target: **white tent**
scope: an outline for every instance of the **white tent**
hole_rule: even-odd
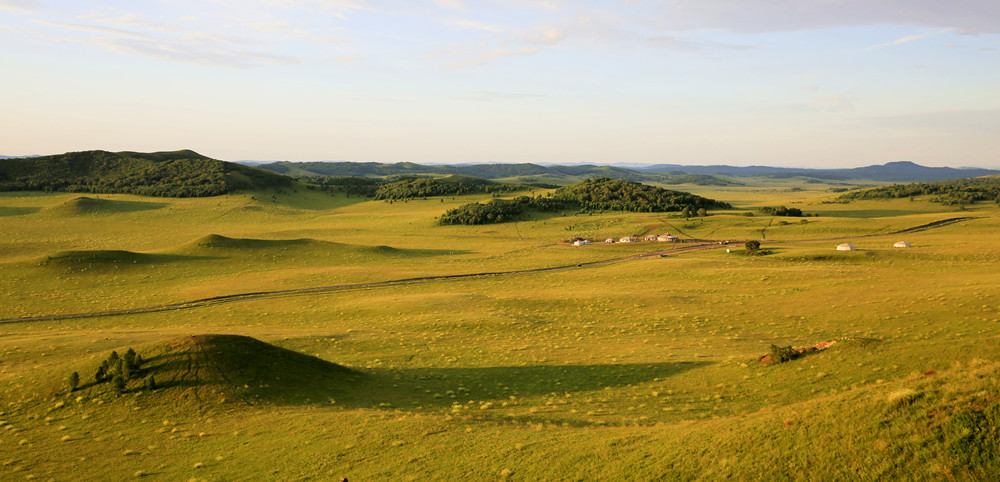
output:
[[[848,243],[844,243],[839,245],[835,248],[839,251],[854,251],[855,247],[852,245]]]
[[[909,243],[905,241],[899,241],[894,244],[893,247],[898,248],[908,248],[913,246]]]

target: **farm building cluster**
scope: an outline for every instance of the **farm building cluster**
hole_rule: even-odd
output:
[[[618,243],[651,242],[682,242],[678,237],[667,233],[663,234],[655,234],[643,236],[628,236],[619,238],[617,241],[613,238],[606,238],[603,242],[606,244]],[[576,238],[571,241],[574,246],[582,246],[592,244],[594,241],[582,238]]]

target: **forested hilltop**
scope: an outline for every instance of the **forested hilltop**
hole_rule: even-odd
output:
[[[693,212],[710,209],[725,209],[733,207],[727,203],[684,192],[674,191],[639,183],[607,178],[595,178],[557,189],[551,196],[541,197],[520,196],[510,200],[496,199],[483,203],[472,203],[450,210],[439,218],[440,225],[462,224],[487,224],[509,221],[528,211],[551,212],[570,210],[593,211],[670,212],[684,211]]]
[[[292,178],[238,164],[212,159],[189,150],[147,153],[129,152],[113,152],[94,150],[28,158],[0,159],[0,191],[20,191],[31,190],[99,193],[119,193],[165,197],[199,197],[220,195],[243,189],[257,189],[291,185]]]
[[[1000,203],[1000,176],[981,177],[931,183],[898,184],[849,192],[844,194],[837,199],[842,202],[849,202],[855,200],[863,200],[905,198],[924,195],[933,196],[930,201],[951,205],[971,204],[980,201],[994,201]]]

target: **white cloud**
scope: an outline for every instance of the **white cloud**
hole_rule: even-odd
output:
[[[465,18],[460,18],[458,19],[443,19],[442,22],[459,27],[490,32],[502,32],[504,29],[498,26]]]
[[[464,11],[468,11],[467,5],[461,0],[434,0],[435,4],[442,8],[454,10]]]
[[[558,43],[566,37],[566,31],[561,29],[548,26],[540,26],[533,29],[527,30],[521,30],[513,32],[506,43],[522,43],[540,45],[553,45]]]
[[[153,38],[148,35],[123,29],[80,24],[74,24],[58,22],[53,22],[42,20],[34,20],[34,22],[43,25],[56,28],[117,36],[122,37],[126,37],[143,40],[150,40]]]
[[[711,41],[699,41],[673,36],[658,35],[645,39],[645,44],[650,47],[686,52],[700,52],[712,49],[739,50],[746,50],[754,48],[747,45],[741,45],[727,44]]]
[[[295,57],[235,49],[213,48],[204,48],[196,46],[162,41],[125,38],[94,38],[87,42],[112,52],[129,55],[141,56],[157,60],[196,65],[237,68],[247,68],[256,66],[262,63],[273,64],[290,64],[298,61]]]
[[[922,34],[920,35],[914,35],[902,37],[887,43],[879,44],[872,45],[865,48],[864,50],[871,50],[876,49],[903,44],[931,37],[937,34]]]
[[[16,13],[26,13],[44,8],[40,2],[33,0],[0,0],[0,10],[4,10]]]
[[[803,30],[821,28],[881,25],[910,25],[959,29],[965,32],[992,33],[1000,32],[1000,2],[989,0],[951,0],[947,2],[936,0],[848,0],[826,1],[788,0],[661,0],[655,4],[656,21],[667,27],[684,29],[719,28],[742,33],[756,33]]]
[[[527,55],[537,53],[540,49],[537,47],[525,47],[513,49],[496,49],[483,52],[477,55],[448,64],[448,66],[455,67],[469,67],[481,65],[485,63],[489,60],[505,57]]]
[[[107,15],[96,13],[89,14],[80,16],[79,18],[112,25],[125,28],[136,28],[157,31],[165,31],[170,32],[179,30],[180,26],[146,20],[137,15],[129,13],[113,17]]]

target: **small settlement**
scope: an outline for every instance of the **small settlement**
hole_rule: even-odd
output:
[[[604,244],[621,243],[633,243],[642,241],[655,242],[684,242],[679,238],[669,233],[665,233],[663,234],[653,234],[642,236],[630,236],[622,237],[616,241],[614,238],[606,238],[603,242]],[[592,244],[594,241],[582,238],[574,238],[569,241],[575,246],[582,246]]]

